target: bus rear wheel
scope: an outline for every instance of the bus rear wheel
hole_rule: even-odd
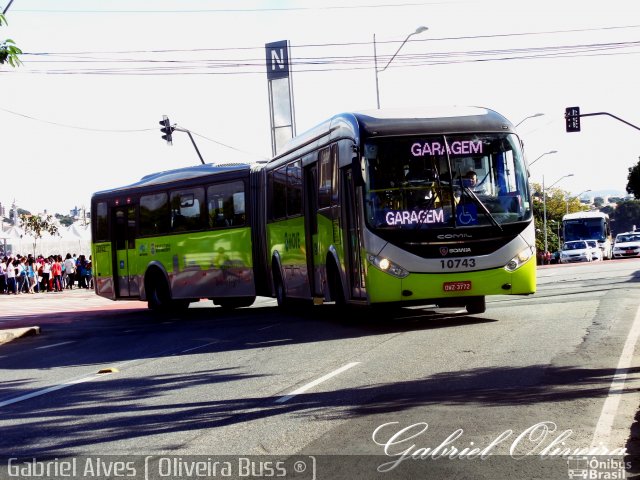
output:
[[[486,312],[486,304],[485,297],[476,297],[466,303],[466,309],[469,314],[480,314]]]
[[[278,270],[273,271],[273,281],[276,299],[279,308],[286,309],[289,305],[289,301],[286,295],[285,285]]]
[[[228,309],[228,310],[251,306],[255,301],[256,297],[254,296],[252,297],[234,297],[215,299],[214,302],[217,306],[218,305],[224,309]]]
[[[145,286],[149,310],[160,311],[169,309],[171,305],[170,291],[167,283],[164,278],[157,274],[155,274],[149,278]]]

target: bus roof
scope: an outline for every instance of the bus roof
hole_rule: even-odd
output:
[[[271,162],[281,163],[278,161],[292,152],[297,151],[308,145],[318,146],[338,138],[352,138],[358,143],[361,135],[372,136],[451,134],[482,132],[515,132],[512,123],[500,114],[488,108],[469,106],[447,106],[445,107],[433,107],[358,111],[341,113],[334,116],[293,138],[285,145],[283,150]]]
[[[566,220],[585,219],[594,218],[607,219],[609,218],[608,214],[598,211],[584,211],[582,212],[578,212],[567,214],[563,216],[563,221]]]
[[[146,175],[138,181],[127,185],[97,192],[92,196],[103,196],[129,190],[134,190],[186,180],[197,179],[213,175],[217,175],[225,173],[238,172],[245,170],[248,172],[254,164],[240,163],[230,163],[226,164],[205,164],[158,172]]]

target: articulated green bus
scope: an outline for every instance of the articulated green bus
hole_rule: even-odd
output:
[[[280,306],[295,298],[355,304],[434,304],[442,306],[463,306],[471,313],[485,312],[485,296],[499,294],[530,294],[535,292],[535,239],[528,174],[520,140],[511,122],[492,110],[474,107],[431,110],[355,113],[339,114],[292,140],[281,154],[267,164],[267,252],[274,293]]]
[[[392,304],[434,304],[440,306],[464,306],[470,314],[484,312],[486,295],[535,293],[535,239],[527,169],[521,143],[512,124],[498,113],[484,108],[460,107],[450,109],[339,114],[290,141],[278,156],[264,164],[202,165],[148,175],[135,184],[93,194],[92,203],[93,267],[96,293],[111,299],[145,299],[151,309],[182,308],[203,297],[229,308],[251,305],[257,295],[275,297],[281,307],[295,300],[363,305]]]

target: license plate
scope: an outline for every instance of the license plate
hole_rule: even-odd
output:
[[[466,291],[471,290],[472,286],[472,281],[457,281],[453,282],[443,282],[443,289],[445,292]]]

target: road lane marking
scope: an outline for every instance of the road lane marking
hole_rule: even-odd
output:
[[[72,343],[75,343],[75,341],[65,341],[67,342],[62,342],[50,345],[43,346],[39,347],[34,348],[36,349],[45,349],[52,348],[58,346],[64,345]]]
[[[591,446],[594,448],[601,445],[609,449],[618,447],[609,444],[612,429],[622,395],[624,392],[624,384],[633,358],[634,348],[640,336],[640,307],[639,307],[622,351],[616,371],[613,378],[598,421],[595,430]]]
[[[86,382],[95,379],[97,376],[94,374],[78,379],[68,381],[61,384],[50,387],[17,397],[1,402],[0,403],[0,408],[16,403],[53,392],[70,386]]]
[[[332,372],[297,389],[289,394],[279,398],[274,403],[284,403],[286,402],[295,396],[304,392],[333,377],[361,363],[359,362],[353,362],[343,366]]]

